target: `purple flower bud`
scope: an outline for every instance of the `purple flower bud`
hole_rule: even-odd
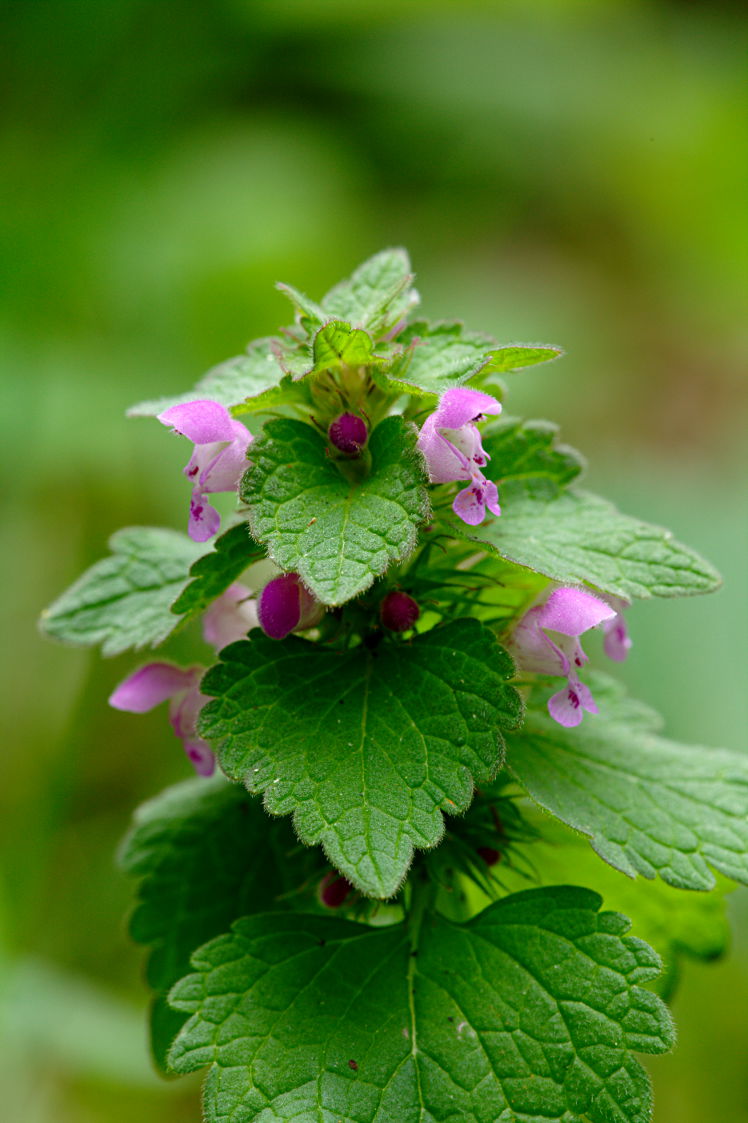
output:
[[[420,610],[416,601],[406,593],[398,591],[392,591],[386,595],[381,604],[380,611],[380,616],[383,626],[395,632],[404,632],[411,629],[420,616]]]
[[[305,587],[297,573],[287,573],[271,580],[262,590],[257,603],[257,614],[260,627],[271,638],[281,640],[292,632],[312,627],[321,621],[325,608]]]
[[[319,895],[321,903],[329,908],[338,908],[342,905],[353,888],[352,884],[344,877],[334,871],[330,871],[322,880],[319,887]]]
[[[333,445],[347,456],[357,457],[368,441],[368,429],[364,420],[356,414],[346,412],[337,417],[329,426],[328,435],[329,439]]]
[[[500,852],[494,848],[485,846],[478,847],[476,852],[483,860],[487,866],[491,867],[497,864],[501,858]]]

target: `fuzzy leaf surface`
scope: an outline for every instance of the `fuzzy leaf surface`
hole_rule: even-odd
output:
[[[256,340],[248,346],[246,353],[229,359],[208,371],[198,382],[192,390],[180,395],[144,401],[129,408],[126,415],[133,417],[153,417],[171,406],[201,399],[214,400],[228,408],[265,395],[279,384],[283,374],[273,349],[276,341],[268,338]],[[240,412],[248,412],[246,407]]]
[[[216,745],[224,772],[256,792],[264,792],[266,809],[277,816],[292,813],[298,837],[308,844],[321,843],[333,865],[366,894],[383,898],[395,893],[410,865],[414,848],[436,846],[444,831],[443,813],[463,812],[472,800],[474,782],[490,779],[502,764],[504,730],[516,727],[521,716],[520,696],[505,680],[513,674],[513,664],[490,630],[467,618],[417,637],[412,644],[382,644],[375,652],[363,647],[338,653],[292,636],[279,643],[253,631],[249,640],[229,645],[203,680],[202,691],[216,698],[201,711],[201,733]]]
[[[223,778],[190,780],[170,788],[137,810],[133,827],[120,848],[119,862],[125,872],[140,879],[137,904],[129,925],[133,940],[151,948],[146,978],[156,994],[152,1017],[153,1052],[163,1065],[166,1052],[185,1019],[167,1005],[164,997],[173,984],[189,970],[190,957],[199,946],[228,929],[239,916],[280,906],[275,902],[284,887],[286,852],[294,848],[294,839],[287,823],[270,820],[241,785],[230,784]]]
[[[502,516],[488,521],[474,532],[455,521],[450,522],[451,532],[489,548],[500,556],[561,583],[588,584],[626,599],[675,596],[710,592],[719,587],[721,580],[715,569],[697,553],[676,540],[669,531],[622,514],[611,503],[590,493],[570,489],[562,494],[539,494],[537,488],[522,481],[509,480],[501,489]]]
[[[652,1106],[648,1077],[631,1052],[661,1053],[673,1044],[671,1020],[660,998],[640,986],[658,974],[658,956],[643,942],[625,935],[630,922],[618,913],[600,912],[601,897],[584,889],[563,887],[520,892],[490,907],[465,926],[429,913],[411,935],[404,925],[375,929],[328,918],[268,915],[238,920],[231,932],[202,948],[192,960],[197,972],[176,985],[170,1000],[191,1017],[171,1050],[170,1064],[179,1073],[210,1065],[204,1100],[207,1123],[323,1120],[327,1123],[439,1123],[648,1123]]]
[[[328,292],[321,302],[326,313],[336,318],[349,321],[356,327],[365,328],[376,337],[398,322],[418,301],[417,293],[411,287],[413,276],[408,255],[404,249],[394,248],[377,253],[356,269],[350,278],[338,284]]]
[[[286,418],[266,423],[262,437],[252,445],[252,465],[243,478],[240,493],[248,508],[252,536],[267,545],[272,558],[282,570],[298,572],[310,590],[326,605],[340,605],[364,590],[393,563],[407,556],[416,545],[417,528],[429,512],[423,465],[415,447],[416,432],[398,417],[389,417],[373,430],[368,447],[372,465],[370,475],[360,481],[347,479],[337,461],[329,456],[326,439],[308,424]]]
[[[200,557],[191,567],[189,574],[191,579],[170,608],[173,613],[191,618],[202,612],[236,580],[248,566],[265,556],[265,551],[251,537],[246,523],[240,523],[219,536],[215,541],[213,551]]]
[[[546,421],[523,421],[505,417],[484,432],[483,446],[490,458],[490,476],[500,487],[508,480],[523,481],[525,494],[542,495],[554,495],[563,489],[584,470],[584,460],[576,450],[557,442],[558,427]]]
[[[482,333],[467,331],[461,322],[454,321],[431,323],[417,320],[397,336],[397,344],[405,348],[402,358],[394,363],[392,369],[374,376],[388,389],[419,395],[439,395],[453,387],[460,386],[479,375],[483,378],[535,362],[545,361],[557,357],[560,351],[551,347],[538,347],[529,352],[523,364],[521,360],[522,347],[498,348],[495,339]],[[516,360],[514,367],[506,364]]]
[[[190,567],[205,547],[178,532],[162,528],[132,527],[117,531],[108,542],[113,554],[96,563],[41,614],[40,627],[46,635],[63,642],[84,646],[101,644],[102,655],[112,656],[127,650],[159,645],[178,625],[180,621],[170,612],[170,606],[187,584]]]
[[[553,819],[540,809],[523,808],[523,815],[537,832],[537,838],[517,845],[516,855],[520,860],[504,861],[489,871],[495,876],[500,895],[525,889],[530,884],[548,886],[576,884],[601,893],[607,907],[631,917],[633,933],[654,948],[663,961],[664,971],[651,985],[667,1002],[675,991],[684,957],[710,962],[727,951],[730,935],[726,907],[727,896],[735,884],[719,875],[716,889],[709,892],[691,891],[676,888],[659,879],[631,879],[599,860],[584,836]],[[471,910],[490,904],[494,898],[479,894],[470,885]]]
[[[748,884],[748,757],[733,752],[679,744],[663,738],[637,704],[605,697],[593,688],[601,713],[586,717],[579,727],[567,731],[551,719],[544,706],[545,692],[534,694],[522,730],[511,737],[507,761],[508,768],[541,806],[589,838],[592,847],[604,860],[630,876],[659,877],[678,888],[709,890],[716,884],[711,866],[732,879]]]

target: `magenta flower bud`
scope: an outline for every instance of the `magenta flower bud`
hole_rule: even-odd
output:
[[[358,456],[368,440],[368,429],[364,420],[356,414],[345,412],[338,417],[329,425],[328,436],[333,445],[347,456],[354,457]]]
[[[312,627],[321,621],[325,608],[305,587],[297,573],[287,573],[271,580],[262,590],[257,603],[257,615],[260,628],[271,638],[281,640],[292,632]]]
[[[385,596],[380,607],[380,616],[383,626],[395,632],[405,632],[412,628],[420,615],[420,610],[416,601],[406,593],[398,591],[392,591]]]
[[[346,878],[333,871],[323,877],[319,887],[319,897],[322,904],[329,908],[340,908],[354,887]]]

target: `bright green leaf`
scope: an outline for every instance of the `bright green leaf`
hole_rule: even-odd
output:
[[[416,433],[399,416],[385,419],[371,434],[368,449],[371,459],[371,473],[357,481],[343,473],[356,471],[357,464],[342,463],[329,455],[326,439],[308,424],[285,418],[267,423],[262,436],[252,446],[252,465],[242,480],[241,497],[247,505],[252,534],[259,541],[267,544],[272,558],[282,570],[298,572],[311,591],[326,605],[340,605],[365,589],[393,563],[409,555],[416,543],[418,525],[429,515],[424,470],[415,446]]]
[[[265,792],[265,807],[275,815],[294,813],[294,826],[304,843],[321,843],[334,866],[365,893],[382,898],[394,894],[406,873],[415,847],[434,847],[445,829],[441,812],[458,813],[470,805],[474,783],[493,777],[504,756],[501,731],[516,727],[522,713],[519,695],[506,681],[514,667],[492,632],[468,618],[419,636],[410,644],[382,644],[374,652],[365,647],[340,652],[293,637],[278,643],[254,631],[249,640],[229,645],[203,680],[202,691],[217,698],[202,710],[200,732],[215,744],[223,770],[232,778],[243,781],[251,792]]]
[[[567,824],[586,835],[601,858],[630,876],[660,877],[675,887],[708,890],[716,884],[711,866],[732,879],[748,883],[748,761],[745,756],[727,751],[676,744],[660,736],[637,703],[631,705],[621,697],[616,703],[592,685],[601,713],[587,716],[579,727],[567,730],[552,720],[543,705],[547,692],[536,690],[522,730],[511,736],[506,765],[536,801]]]
[[[179,621],[170,611],[170,606],[187,584],[190,567],[205,547],[176,531],[156,528],[134,527],[119,530],[110,539],[111,556],[96,563],[41,614],[40,627],[49,637],[77,645],[102,645],[102,654],[110,657],[126,650],[158,645],[178,626]]]
[[[327,370],[338,371],[347,367],[355,368],[385,362],[385,356],[374,354],[374,343],[372,337],[362,329],[352,327],[347,321],[331,320],[317,329],[310,345],[306,343],[279,350],[279,363],[295,383],[301,381],[311,375],[320,374]]]
[[[502,516],[490,519],[475,531],[456,521],[450,522],[451,532],[489,548],[502,557],[562,583],[586,583],[626,599],[674,596],[710,592],[720,585],[720,577],[711,565],[694,551],[675,540],[669,531],[621,514],[611,503],[587,492],[570,490],[560,495],[537,495],[521,481],[509,481],[500,491]]]
[[[303,324],[305,320],[311,325],[323,323],[328,317],[320,305],[292,286],[281,282],[276,284],[276,288],[286,296],[292,303],[297,313],[297,320]]]
[[[265,551],[251,538],[246,522],[232,527],[215,540],[213,551],[199,558],[191,567],[188,575],[192,578],[171,607],[173,613],[192,617],[202,612],[236,580],[248,566],[265,556]]]
[[[340,321],[332,321],[321,328],[315,336],[313,346],[314,370],[332,369],[338,370],[346,366],[355,367],[370,364],[373,360],[373,341],[366,331],[358,328],[353,328],[347,323]]]
[[[644,943],[626,935],[628,920],[619,914],[600,911],[600,897],[586,890],[566,887],[515,894],[491,907],[464,927],[429,913],[411,933],[403,924],[379,930],[323,917],[261,916],[239,920],[231,932],[202,948],[192,960],[197,972],[176,985],[170,1001],[192,1016],[172,1048],[169,1062],[178,1073],[210,1065],[204,1100],[207,1123],[229,1120],[324,1120],[328,1123],[436,1123],[449,1119],[466,1123],[648,1123],[652,1106],[649,1080],[631,1052],[662,1053],[672,1045],[673,1033],[668,1011],[657,996],[641,987],[659,972],[658,956]]]
[[[545,344],[513,344],[502,346],[492,351],[489,366],[484,370],[484,374],[505,373],[523,369],[527,367],[550,361],[560,357],[564,354],[563,350],[557,346]]]
[[[356,269],[350,278],[336,285],[322,300],[322,306],[327,314],[339,319],[350,321],[356,327],[366,328],[376,339],[399,321],[418,303],[418,296],[411,286],[413,276],[408,255],[404,249],[396,248],[383,251],[373,256]]]

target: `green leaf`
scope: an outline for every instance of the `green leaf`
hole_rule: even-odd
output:
[[[265,556],[265,551],[255,543],[251,537],[246,523],[238,523],[214,541],[214,550],[195,561],[188,572],[192,579],[171,606],[171,612],[190,618],[202,612],[238,578],[247,567]]]
[[[418,302],[418,295],[411,286],[413,276],[408,255],[404,249],[396,248],[383,251],[373,256],[356,269],[350,278],[336,285],[322,300],[322,306],[327,314],[339,319],[348,320],[357,327],[366,328],[376,337],[383,334],[402,319]]]
[[[588,583],[605,592],[628,599],[658,596],[668,597],[709,592],[719,587],[721,580],[715,569],[694,551],[675,540],[669,531],[622,514],[610,503],[590,493],[570,490],[560,495],[538,495],[522,481],[510,481],[500,490],[502,517],[489,520],[474,532],[454,519],[450,521],[450,530],[457,536],[476,542],[502,557],[562,583]]]
[[[329,456],[326,439],[309,425],[288,418],[266,423],[262,437],[252,445],[252,464],[241,484],[241,497],[247,505],[252,535],[267,546],[273,559],[282,570],[298,572],[311,591],[326,605],[340,605],[364,590],[393,563],[409,555],[416,543],[418,526],[429,513],[423,465],[415,448],[416,432],[398,416],[385,419],[372,433],[367,450],[371,457],[371,474],[357,482],[343,474],[356,471],[359,462],[342,462]]]
[[[585,465],[582,456],[569,446],[557,443],[558,427],[546,421],[521,421],[510,417],[491,425],[483,434],[483,446],[490,458],[490,476],[500,486],[508,480],[524,481],[525,494],[540,495],[555,495],[580,474]]]
[[[435,846],[445,830],[441,812],[460,813],[470,804],[475,783],[493,777],[503,758],[502,730],[516,727],[521,715],[520,695],[504,681],[513,674],[513,664],[490,630],[466,618],[417,637],[412,644],[383,644],[374,652],[364,646],[341,653],[291,636],[280,644],[254,631],[249,640],[233,644],[221,651],[221,662],[207,673],[200,689],[217,699],[201,711],[200,732],[217,746],[223,771],[255,792],[265,792],[265,807],[275,815],[294,813],[294,827],[304,843],[321,843],[334,866],[365,893],[383,898],[395,893],[411,862],[413,848]]]
[[[563,349],[554,345],[544,344],[517,344],[503,345],[492,351],[490,365],[483,374],[507,373],[554,360],[564,354]]]
[[[292,303],[297,313],[297,321],[303,324],[306,320],[311,326],[323,323],[328,317],[320,305],[292,286],[281,282],[276,284],[276,288],[286,296]]]
[[[278,398],[277,390],[283,374],[274,350],[278,346],[275,340],[267,338],[257,340],[248,345],[246,353],[230,359],[211,369],[196,385],[194,389],[181,395],[140,402],[128,409],[127,415],[133,417],[153,417],[174,405],[201,399],[214,400],[228,408],[244,403],[249,398],[256,412],[258,407],[267,408]],[[242,413],[250,412],[245,403]]]
[[[710,865],[732,879],[748,883],[748,761],[743,754],[678,744],[660,736],[637,704],[605,697],[592,685],[601,713],[586,716],[580,727],[566,730],[551,719],[544,706],[548,691],[534,691],[523,729],[511,737],[507,763],[511,772],[541,806],[587,836],[596,852],[608,863],[630,876],[660,877],[675,887],[708,890],[716,884]]]
[[[238,916],[281,906],[276,902],[287,882],[285,854],[294,848],[294,838],[286,822],[270,820],[242,786],[229,784],[223,778],[190,780],[168,789],[136,811],[134,827],[123,842],[118,862],[127,873],[140,878],[138,902],[129,926],[133,940],[151,948],[146,979],[156,993],[151,1022],[154,1054],[163,1066],[167,1050],[185,1019],[167,1006],[164,995],[177,980],[188,971],[190,956],[201,944],[226,930]]]
[[[599,891],[608,907],[632,918],[632,933],[649,943],[663,960],[664,971],[651,985],[666,1001],[672,997],[678,980],[681,962],[685,957],[711,961],[725,953],[729,943],[729,926],[726,913],[726,896],[735,886],[720,876],[716,890],[707,893],[674,888],[661,880],[629,879],[614,868],[600,862],[584,837],[537,809],[534,814],[524,807],[522,819],[538,832],[531,842],[514,845],[520,861],[503,862],[491,870],[500,886],[500,892],[489,898],[470,887],[469,892],[474,911],[485,906],[498,895],[526,888],[529,882],[542,885],[575,884]],[[520,862],[532,870],[531,877],[520,870]]]
[[[321,328],[315,336],[313,346],[314,370],[338,370],[346,366],[355,367],[370,364],[373,360],[373,341],[366,331],[359,328],[352,328],[350,324],[342,321],[332,321]]]
[[[96,563],[41,614],[40,627],[49,637],[77,645],[102,645],[102,655],[115,655],[127,650],[159,645],[178,625],[180,621],[170,612],[170,606],[187,584],[190,566],[205,547],[176,531],[156,528],[135,527],[119,530],[110,539],[111,556]]]
[[[397,336],[397,343],[405,348],[402,358],[393,363],[392,369],[376,375],[377,380],[389,390],[414,394],[439,395],[450,388],[461,385],[476,375],[488,365],[495,342],[489,335],[466,331],[460,322],[429,323],[424,320],[412,324]]]
[[[525,353],[522,347],[497,348],[495,339],[482,333],[467,331],[461,322],[453,321],[430,324],[426,321],[418,321],[408,326],[397,338],[397,344],[405,349],[402,357],[394,361],[391,368],[375,375],[378,381],[388,390],[424,395],[439,395],[451,388],[462,385],[480,375],[482,381],[490,376],[519,366],[555,358],[561,353],[558,348],[537,346]],[[525,362],[521,363],[521,354],[525,354]]]
[[[386,361],[385,356],[374,354],[374,343],[372,337],[363,329],[351,327],[350,323],[338,320],[332,320],[317,329],[310,345],[302,344],[290,349],[283,349],[278,351],[280,364],[295,383],[313,375],[329,370],[339,371],[345,368],[381,364]]]
[[[673,1045],[670,1016],[660,998],[640,986],[658,974],[659,960],[647,944],[626,935],[628,920],[619,914],[600,911],[600,896],[582,889],[566,887],[515,894],[491,907],[465,927],[430,913],[410,935],[404,924],[379,930],[323,917],[258,916],[237,921],[232,932],[203,947],[192,960],[197,972],[180,981],[171,994],[173,1005],[192,1016],[172,1048],[169,1063],[181,1074],[210,1064],[204,1100],[207,1123],[228,1120],[324,1120],[333,1123],[436,1123],[448,1119],[468,1123],[647,1123],[652,1109],[649,1080],[631,1050],[659,1054]]]

